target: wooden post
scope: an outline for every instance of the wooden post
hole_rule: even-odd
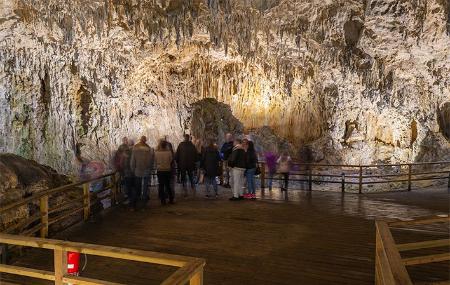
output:
[[[40,207],[41,221],[42,227],[40,231],[40,234],[41,238],[45,238],[48,236],[49,220],[48,216],[49,208],[49,202],[48,204],[49,197],[50,196],[46,195],[40,198]]]
[[[189,285],[203,285],[203,268],[202,270],[196,273],[191,279]]]
[[[343,194],[344,192],[345,194],[345,173],[342,173],[341,190]]]
[[[83,183],[83,197],[84,215],[84,219],[85,221],[89,219],[90,213],[90,198],[89,183],[85,183],[84,185]]]
[[[310,164],[308,167],[308,190],[311,191],[312,191],[312,167]]]
[[[359,194],[363,193],[362,192],[362,188],[363,176],[362,178],[363,174],[363,167],[361,166],[359,166]]]
[[[261,189],[264,189],[265,187],[265,179],[266,169],[265,164],[264,162],[260,164],[260,169],[261,173],[260,175],[261,185]]]
[[[65,277],[63,276],[67,274],[67,252],[65,251],[61,248],[62,249],[55,249],[54,252],[54,263],[55,281],[55,285],[64,285],[63,278]]]
[[[408,164],[408,191],[411,191],[411,187],[412,181],[411,182],[412,170],[412,165],[410,164]]]

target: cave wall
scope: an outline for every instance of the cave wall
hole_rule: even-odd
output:
[[[245,0],[156,0],[77,0],[71,1],[49,0],[3,0],[0,4],[0,151],[13,152],[52,166],[62,172],[74,171],[73,150],[76,143],[82,143],[84,156],[108,162],[122,136],[136,137],[146,133],[152,145],[165,134],[174,142],[180,141],[190,116],[191,105],[199,100],[211,97],[230,106],[235,116],[250,130],[267,125],[299,147],[308,142],[324,153],[326,160],[353,163],[413,161],[437,156],[450,159],[449,144],[440,130],[439,112],[450,100],[450,61],[449,2],[444,0],[337,0]],[[433,147],[425,147],[430,137],[434,137]],[[348,128],[349,122],[354,122],[355,128]]]

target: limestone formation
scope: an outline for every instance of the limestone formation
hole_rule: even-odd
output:
[[[145,133],[153,145],[162,136],[167,135],[171,141],[178,142],[189,125],[192,107],[199,99],[212,98],[230,106],[234,115],[248,130],[268,126],[279,136],[298,147],[308,143],[325,160],[347,163],[398,162],[434,159],[450,159],[448,133],[448,105],[450,101],[450,3],[444,0],[227,0],[2,0],[0,4],[0,151],[13,152],[51,166],[65,173],[73,171],[74,149],[77,143],[83,143],[83,156],[107,162],[123,136],[137,137]]]
[[[42,165],[30,160],[25,159],[19,156],[10,154],[0,154],[0,207],[20,200],[31,195],[69,183],[69,179],[67,177],[60,175],[54,170],[49,167]],[[16,210],[9,211],[0,215],[0,231],[5,228],[12,225],[17,222],[34,214],[39,208],[37,204],[30,203]],[[58,197],[52,199],[51,203],[58,203]]]

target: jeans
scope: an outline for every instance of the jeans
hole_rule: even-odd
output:
[[[134,177],[128,176],[121,176],[121,185],[123,190],[122,191],[123,194],[126,194],[127,198],[131,200],[133,188],[134,188]]]
[[[186,174],[189,178],[190,184],[192,189],[196,188],[195,187],[194,178],[194,171],[192,170],[185,169],[181,169],[181,181],[183,185],[183,188],[186,189],[187,187]]]
[[[233,192],[233,197],[238,198],[240,197],[238,196],[243,196],[243,191],[244,177],[245,169],[241,168],[232,168],[231,173],[232,171],[233,188],[232,186]]]
[[[247,192],[250,194],[255,194],[256,192],[255,180],[255,176],[256,168],[251,168],[253,169],[247,169],[245,172],[245,174],[247,182]]]
[[[207,193],[208,195],[209,193],[209,186],[212,185],[216,195],[218,194],[218,188],[217,184],[216,177],[211,177],[205,176],[205,185]]]
[[[137,206],[137,202],[140,200],[144,202],[145,205],[149,199],[149,193],[148,189],[150,178],[151,177],[136,177],[134,180],[134,186],[132,191],[130,192],[132,193],[130,201],[130,206],[136,208]]]
[[[158,179],[158,189],[159,197],[161,201],[161,204],[166,204],[167,195],[171,204],[174,200],[174,193],[171,186],[171,179],[172,175],[170,171],[158,171],[157,175]]]

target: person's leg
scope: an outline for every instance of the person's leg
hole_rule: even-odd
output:
[[[240,169],[238,170],[239,174],[238,176],[239,178],[239,189],[238,187],[239,193],[239,198],[242,198],[244,194],[244,189],[243,189],[245,181],[245,175],[244,177],[245,171],[245,169]]]
[[[166,188],[169,199],[169,201],[171,204],[174,203],[174,189],[172,189],[171,184],[171,172],[166,172],[165,175],[164,179],[165,187]]]
[[[211,181],[209,176],[205,176],[204,179],[205,187],[206,191],[206,195],[208,198],[210,191],[210,189],[209,191]]]
[[[186,169],[180,169],[180,175],[181,183],[184,189],[185,187],[186,189]]]
[[[137,204],[138,194],[140,187],[139,188],[140,183],[140,179],[137,177],[136,176],[133,180],[133,186],[130,193],[131,193],[130,200],[130,206],[131,208],[136,209]]]
[[[288,188],[289,174],[290,173],[284,173],[284,178],[285,190],[289,189]]]
[[[219,164],[219,181],[220,185],[224,185],[224,161],[220,161]]]
[[[232,172],[232,170],[228,165],[228,161],[224,161],[225,173],[225,186],[230,187],[230,172]]]
[[[233,168],[231,169],[231,173],[233,176],[233,197],[235,198],[239,198],[239,194],[241,190],[238,188],[242,188],[242,186],[240,182],[241,179],[240,178],[241,171],[235,168]]]
[[[190,185],[192,190],[195,190],[194,174],[194,170],[187,170],[187,172],[189,179]]]
[[[268,183],[269,191],[273,190],[272,189],[273,183],[274,174],[273,172],[269,172],[268,177]]]
[[[218,187],[216,177],[211,177],[211,180],[216,197],[217,195],[218,197]]]
[[[143,189],[142,194],[143,204],[146,205],[146,204],[149,200],[149,177],[143,177],[143,183],[142,181]]]
[[[159,196],[161,203],[161,204],[165,204],[166,199],[165,196],[164,189],[165,185],[164,181],[164,177],[163,173],[158,171],[157,175],[158,181],[158,190]]]
[[[255,194],[256,194],[255,177],[256,169],[251,169],[247,171],[250,173],[249,174],[248,185],[249,190],[248,190],[250,194],[254,195]]]

